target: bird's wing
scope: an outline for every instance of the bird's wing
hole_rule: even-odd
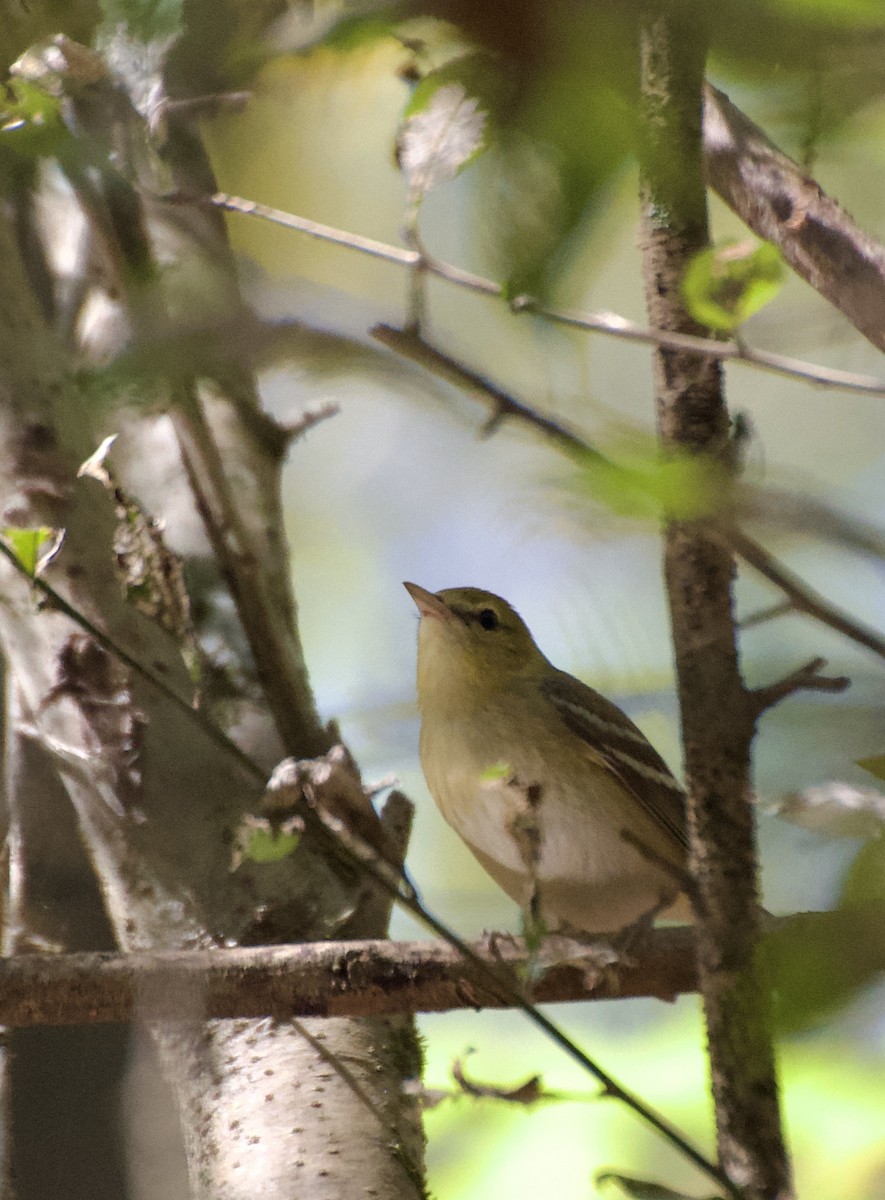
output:
[[[687,849],[685,793],[665,762],[640,730],[616,705],[569,675],[558,671],[552,678],[544,679],[542,689],[569,729],[589,746],[592,750],[619,779],[640,806],[683,850]]]

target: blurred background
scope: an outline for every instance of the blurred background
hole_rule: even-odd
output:
[[[416,613],[400,582],[480,586],[505,596],[521,612],[548,657],[621,703],[678,771],[680,751],[668,625],[655,524],[618,515],[588,495],[575,470],[533,432],[510,423],[483,439],[484,403],[396,359],[367,335],[373,324],[406,320],[408,278],[397,266],[241,215],[228,218],[249,300],[263,316],[309,325],[297,364],[269,368],[261,378],[266,406],[281,420],[295,420],[306,406],[333,400],[341,410],[294,445],[285,481],[293,571],[309,665],[322,712],[337,719],[368,780],[394,773],[418,807],[408,866],[427,904],[464,935],[518,927],[518,914],[438,816],[419,773],[414,692]],[[540,293],[551,306],[615,312],[644,323],[636,172],[627,104],[632,68],[620,57],[615,6],[592,6],[597,24],[589,30],[568,5],[557,4],[531,53],[522,48],[525,83],[507,139],[426,197],[421,233],[433,256]],[[312,24],[280,27],[276,51],[253,79],[246,109],[213,118],[204,127],[220,189],[399,246],[408,190],[394,158],[397,134],[417,79],[481,42],[487,32],[432,18],[323,38],[320,4]],[[511,1086],[536,1073],[563,1098],[528,1108],[459,1096],[429,1112],[431,1189],[443,1199],[592,1195],[592,1176],[607,1168],[702,1188],[688,1167],[615,1105],[594,1098],[591,1083],[514,1014],[464,1012],[423,1019],[430,1087],[451,1088],[451,1063],[475,1048],[465,1070],[484,1082]],[[877,237],[885,237],[885,36],[867,7],[786,4],[748,5],[742,18],[723,16],[710,77]],[[786,793],[834,780],[875,786],[855,761],[885,749],[881,660],[822,626],[792,614],[748,629],[741,640],[748,681],[765,682],[820,654],[853,684],[844,696],[799,696],[765,716],[756,748],[764,902],[775,914],[834,907],[865,861],[883,864],[873,841],[804,828],[770,812]],[[885,992],[867,983],[839,989],[802,1014],[786,1012],[781,1053],[787,1120],[804,1200],[876,1200],[885,1197]],[[426,334],[441,348],[535,407],[566,419],[609,454],[654,429],[649,349],[511,314],[505,304],[433,280],[428,283]],[[727,369],[728,403],[749,422],[745,478],[884,527],[885,399],[810,386],[738,365]],[[698,1000],[692,996],[672,1005],[646,1000],[564,1006],[553,1015],[615,1075],[708,1147],[712,1141]],[[819,536],[817,524],[773,507],[754,534],[822,595],[874,627],[885,615],[884,563]],[[803,283],[788,277],[777,299],[743,326],[748,343],[836,367],[885,376],[881,356]],[[749,570],[741,570],[738,613],[745,617],[781,598]],[[746,237],[737,219],[713,198],[713,237]],[[392,936],[426,936],[399,913]],[[524,4],[507,17],[518,27]]]

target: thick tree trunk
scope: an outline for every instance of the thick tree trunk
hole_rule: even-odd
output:
[[[112,550],[116,523],[112,497],[92,478],[77,479],[77,468],[101,439],[96,398],[74,384],[69,353],[32,288],[37,274],[5,219],[0,224],[0,525],[66,530],[62,549],[43,577],[62,600],[43,601],[6,559],[0,566],[0,632],[15,704],[15,743],[33,744],[40,769],[7,767],[12,830],[19,833],[37,812],[42,823],[18,844],[14,880],[19,896],[39,900],[38,905],[11,904],[5,929],[8,948],[37,947],[45,924],[47,941],[72,949],[90,945],[84,911],[72,896],[52,896],[53,919],[35,918],[47,896],[37,896],[53,818],[43,802],[51,797],[83,844],[86,858],[65,852],[78,882],[93,873],[116,945],[125,951],[326,938],[344,929],[382,936],[388,911],[365,878],[326,860],[308,834],[284,863],[231,865],[231,839],[242,818],[261,798],[261,778],[285,751],[312,756],[333,741],[316,716],[295,626],[278,495],[283,443],[260,413],[248,369],[207,386],[205,361],[180,411],[181,478],[194,488],[209,543],[225,556],[215,579],[228,585],[247,635],[265,639],[250,649],[242,636],[230,642],[243,695],[226,699],[230,727],[260,766],[251,771],[213,735],[207,708],[192,710],[193,686],[179,642],[125,601]],[[402,1018],[294,1022],[250,1020],[205,1022],[199,986],[182,993],[178,1019],[155,1019],[150,993],[139,997],[139,1017],[150,1029],[178,1106],[192,1198],[223,1200],[250,1198],[412,1196],[421,1190],[423,1144],[418,1105],[401,1084],[420,1069],[412,1022]],[[160,206],[144,223],[166,254],[148,306],[142,291],[132,297],[123,250],[86,214],[85,238],[97,238],[103,271],[77,286],[107,286],[116,296],[118,328],[141,337],[148,308],[155,336],[169,336],[186,317],[198,326],[235,318],[238,302],[223,226],[216,215],[186,215]],[[60,233],[66,219],[84,220],[77,194],[69,191],[55,210],[49,235]],[[353,769],[348,767],[338,781],[371,809]],[[92,1195],[120,1196],[120,1179],[94,1179]],[[138,1195],[168,1195],[169,1179],[138,1183]],[[128,430],[128,453],[141,455],[146,423]],[[194,306],[195,275],[209,308],[204,314]],[[37,1178],[20,1200],[41,1194]],[[105,337],[104,353],[120,348]]]

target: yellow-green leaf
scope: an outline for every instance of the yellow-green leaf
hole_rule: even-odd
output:
[[[770,243],[737,242],[730,240],[695,255],[688,268],[683,281],[683,297],[692,316],[700,323],[722,334],[731,334],[751,316],[775,298],[782,285],[783,266],[779,251]]]
[[[877,778],[881,780],[885,780],[885,754],[880,754],[858,760],[856,764]]]
[[[4,539],[27,574],[33,578],[37,577],[60,548],[64,532],[50,527],[24,528],[8,526],[1,530]]]

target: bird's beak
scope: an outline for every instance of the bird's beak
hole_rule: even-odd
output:
[[[404,581],[404,586],[409,593],[419,611],[421,616],[444,620],[451,618],[452,614],[446,603],[433,593],[414,583]]]

